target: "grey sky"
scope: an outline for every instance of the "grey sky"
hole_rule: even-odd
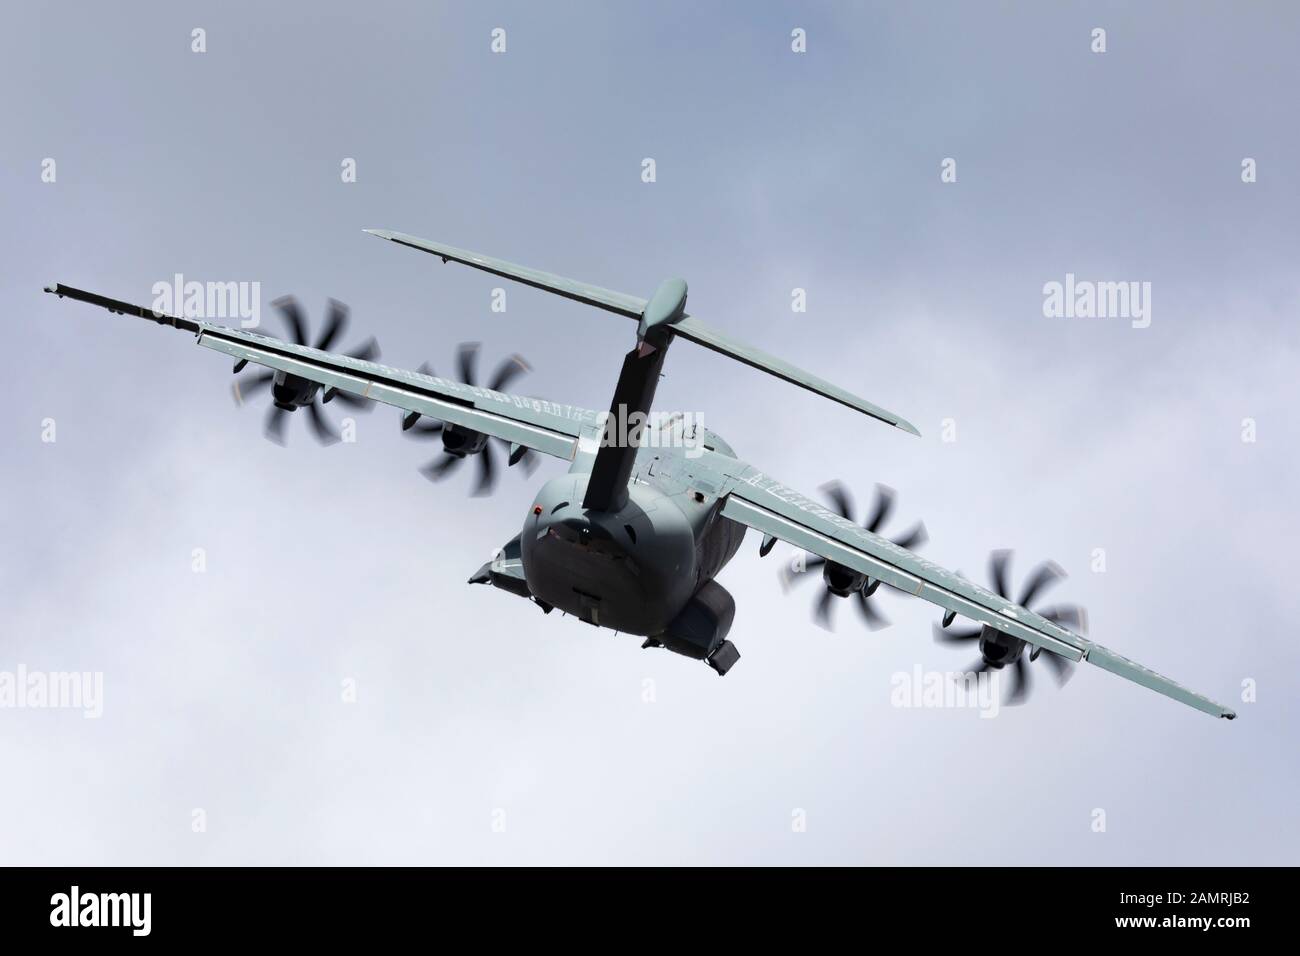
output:
[[[26,4],[3,13],[0,287],[8,323],[0,566],[0,669],[102,670],[105,714],[0,709],[0,863],[1295,863],[1300,606],[1294,583],[1297,362],[1297,8],[1287,4],[339,4],[137,4],[125,9],[93,3]],[[754,536],[720,579],[739,604],[732,638],[745,656],[728,676],[463,582],[523,521],[532,485],[564,467],[549,461],[530,483],[507,473],[494,499],[468,499],[466,476],[433,487],[415,470],[437,450],[402,439],[391,408],[359,418],[357,443],[320,449],[295,419],[285,449],[261,438],[261,409],[232,407],[228,364],[177,333],[40,294],[54,280],[146,304],[159,279],[261,281],[264,299],[295,292],[319,324],[327,295],[353,306],[353,336],[378,335],[388,363],[450,370],[456,342],[481,339],[487,365],[517,349],[536,367],[520,390],[602,409],[634,329],[626,320],[511,286],[505,315],[488,310],[493,279],[363,236],[363,226],[407,231],[647,297],[666,275],[689,279],[691,312],[907,416],[925,437],[911,438],[683,342],[670,354],[659,405],[697,411],[755,465],[806,491],[840,477],[866,506],[874,481],[899,489],[899,520],[926,518],[931,558],[983,580],[990,548],[1016,547],[1018,576],[1049,556],[1073,573],[1058,595],[1088,605],[1093,638],[1240,710],[1237,722],[1216,721],[1086,666],[1058,693],[1043,679],[1031,704],[985,721],[972,711],[893,708],[889,680],[896,671],[961,669],[971,656],[931,642],[932,609],[883,595],[893,628],[871,635],[844,607],[834,636],[811,624],[812,586],[783,597],[775,581],[786,547],[760,562]],[[1042,286],[1070,272],[1084,279],[1152,282],[1152,323],[1043,317]],[[790,313],[792,288],[807,288],[808,314]],[[1108,53],[1089,52],[1091,28],[1107,29]],[[344,157],[358,160],[358,183],[339,182]],[[192,28],[206,28],[208,53],[190,53]],[[1241,183],[1242,157],[1257,159],[1258,183]],[[792,28],[807,29],[808,53],[790,52]],[[939,183],[943,158],[957,159],[957,183]],[[507,53],[488,51],[496,26],[507,29]],[[657,160],[657,183],[640,182],[642,158]],[[1258,703],[1239,702],[1244,679],[1258,681]],[[358,703],[340,703],[342,680],[356,680]],[[43,158],[57,160],[57,183],[41,183]],[[190,571],[195,547],[207,550],[207,573]],[[1258,441],[1242,443],[1242,419],[1257,421]],[[1094,548],[1106,549],[1106,573],[1089,570]]]

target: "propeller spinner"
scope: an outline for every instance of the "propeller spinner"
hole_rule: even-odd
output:
[[[268,412],[264,427],[265,437],[281,445],[285,445],[284,428],[288,414],[300,408],[306,408],[308,423],[317,440],[325,446],[341,440],[339,434],[323,413],[322,405],[336,399],[342,404],[357,410],[369,410],[374,403],[345,392],[327,389],[320,395],[320,384],[287,373],[265,369],[235,380],[232,389],[236,403],[241,405],[248,399],[271,387],[272,405]],[[339,301],[330,298],[325,324],[320,335],[310,347],[326,352],[342,336],[348,326],[349,308]],[[307,324],[300,306],[294,297],[286,296],[272,301],[290,332],[290,340],[297,345],[308,346]],[[372,337],[358,347],[343,354],[369,362],[379,356],[379,347]],[[247,365],[246,359],[235,363],[234,371],[237,375]]]
[[[1028,665],[1043,656],[1059,686],[1064,686],[1073,672],[1076,663],[1051,652],[1041,655],[1041,648],[1028,646],[1024,641],[986,625],[958,630],[949,629],[953,616],[945,615],[944,624],[934,626],[934,639],[941,643],[968,645],[977,641],[981,657],[967,670],[975,673],[1011,667],[1011,687],[1006,701],[1007,705],[1019,705],[1027,700],[1032,688],[1031,674]],[[1015,603],[1059,625],[1082,633],[1086,632],[1086,611],[1078,605],[1063,604],[1037,609],[1032,606],[1042,592],[1067,575],[1058,565],[1050,561],[1039,564],[1026,580]],[[1008,580],[1012,551],[999,549],[990,555],[989,578],[992,589],[1005,600],[1012,601]]]
[[[444,452],[419,470],[430,481],[440,481],[455,471],[469,455],[478,459],[478,475],[471,491],[472,496],[482,496],[491,492],[498,479],[497,459],[493,449],[493,442],[509,447],[503,439],[488,436],[448,423],[423,419],[417,412],[404,414],[402,421],[403,431],[415,438],[427,440],[442,438]],[[500,362],[486,387],[494,391],[502,391],[520,375],[532,369],[522,356],[515,354]],[[475,386],[479,343],[461,343],[457,353],[457,372],[461,383]],[[529,448],[509,455],[509,465],[521,463],[528,475],[537,467],[537,455]],[[417,369],[421,374],[434,376],[434,371],[426,361]]]
[[[868,628],[875,631],[889,626],[890,621],[876,606],[872,598],[882,581],[868,579],[865,575],[815,555],[806,555],[802,565],[802,572],[821,568],[825,588],[814,604],[813,617],[817,624],[827,630],[834,630],[833,598],[852,596]],[[861,526],[876,534],[887,522],[894,508],[896,493],[889,487],[877,483],[873,507]],[[822,486],[823,491],[839,515],[853,522],[855,507],[851,496],[841,482],[833,481]],[[901,547],[911,550],[921,547],[929,539],[924,524],[918,521],[908,532],[891,540]],[[782,585],[785,590],[807,577],[790,566],[782,569]]]

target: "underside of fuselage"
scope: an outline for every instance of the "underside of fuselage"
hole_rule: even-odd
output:
[[[632,481],[626,503],[615,511],[593,512],[582,507],[586,475],[570,474],[546,483],[533,502],[520,537],[523,569],[530,591],[537,598],[593,624],[640,636],[655,636],[669,627],[699,588],[716,574],[723,562],[705,560],[718,546],[708,538],[731,537],[738,548],[744,529],[718,515],[715,502],[686,491],[673,494],[649,481]]]
[[[721,515],[717,499],[692,488],[685,471],[691,462],[680,448],[642,448],[623,504],[610,510],[594,510],[583,506],[589,475],[579,460],[574,471],[546,482],[534,498],[519,536],[499,552],[506,557],[486,566],[471,579],[530,597],[546,611],[558,609],[593,625],[647,638],[646,646],[660,646],[706,661],[725,641],[734,613],[734,600],[713,578],[739,548],[746,529]],[[719,440],[712,448],[730,450]]]

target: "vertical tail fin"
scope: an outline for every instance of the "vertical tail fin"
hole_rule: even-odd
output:
[[[614,394],[601,445],[594,461],[583,502],[583,508],[600,511],[615,510],[626,501],[628,484],[647,416],[651,407],[667,350],[666,346],[650,350],[634,349],[626,354]]]

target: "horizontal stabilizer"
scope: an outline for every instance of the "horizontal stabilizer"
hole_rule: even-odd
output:
[[[452,261],[639,321],[643,319],[650,300],[607,289],[448,245],[389,230],[365,229],[366,233],[437,256],[445,262]],[[920,434],[916,427],[895,413],[888,411],[783,360],[732,338],[679,310],[660,326],[676,335],[730,357],[915,435]],[[682,302],[678,305],[684,305],[685,282],[681,282]]]
[[[888,411],[783,360],[732,338],[688,315],[673,325],[675,335],[729,356],[747,365],[765,371],[793,384],[809,390],[915,435],[921,435],[916,427],[895,413]]]
[[[639,320],[648,300],[606,289],[451,246],[388,230],[365,229],[368,234],[438,256],[445,262],[454,261],[483,271],[631,318]]]

